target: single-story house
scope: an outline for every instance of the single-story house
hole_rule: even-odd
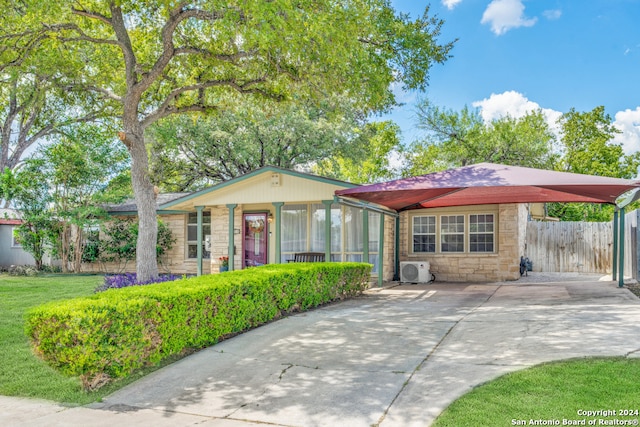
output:
[[[220,271],[221,259],[228,257],[231,270],[273,263],[284,263],[305,252],[322,253],[326,261],[361,261],[373,264],[373,274],[379,283],[402,278],[402,267],[427,268],[440,281],[492,281],[517,280],[520,276],[520,256],[526,256],[526,229],[530,203],[559,202],[580,202],[613,203],[620,194],[640,186],[640,182],[490,164],[480,164],[422,176],[363,186],[276,167],[265,167],[245,175],[191,194],[166,194],[158,196],[158,214],[171,230],[177,242],[168,254],[164,267],[171,272],[203,274]],[[111,210],[112,215],[135,214],[135,204],[124,204]]]
[[[323,254],[326,261],[363,261],[373,264],[373,274],[376,278],[382,269],[384,280],[392,280],[394,272],[394,222],[386,220],[382,213],[338,203],[334,199],[335,191],[356,186],[346,182],[275,167],[265,167],[242,176],[194,193],[158,194],[158,215],[170,229],[176,241],[161,267],[175,274],[205,274],[219,272],[223,258],[228,258],[230,270],[273,263],[286,263],[297,254],[310,252]],[[129,201],[109,209],[111,216],[136,215],[135,201]],[[85,270],[98,270],[98,265],[88,265]]]

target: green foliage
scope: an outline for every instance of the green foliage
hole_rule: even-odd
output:
[[[84,231],[96,226],[105,214],[102,205],[110,200],[105,192],[110,180],[128,167],[126,150],[120,145],[116,145],[103,129],[93,125],[81,124],[66,129],[64,134],[58,133],[47,146],[43,147],[40,152],[25,161],[21,168],[14,172],[8,169],[2,176],[3,195],[20,211],[25,223],[18,228],[18,236],[24,248],[33,255],[39,269],[43,255],[47,252],[63,261],[62,266],[64,271],[80,271],[85,241]]]
[[[15,206],[20,212],[23,223],[16,229],[17,237],[23,249],[34,257],[36,268],[41,270],[44,254],[51,249],[51,244],[58,229],[58,223],[50,209],[51,197],[49,183],[43,179],[40,171],[43,167],[43,161],[35,160],[25,165],[17,172],[6,169],[3,175],[3,182],[6,186],[4,192],[10,194]]]
[[[82,61],[81,57],[70,57],[62,52],[58,43],[51,43],[45,47],[40,44],[48,38],[42,24],[60,11],[53,2],[28,1],[4,3],[0,36],[0,133],[0,172],[6,168],[13,170],[20,165],[26,152],[36,147],[38,143],[56,138],[78,124],[97,121],[111,115],[110,111],[97,103],[95,94],[89,91],[78,90],[74,75]]]
[[[48,181],[52,196],[52,208],[60,222],[60,227],[55,239],[55,245],[59,257],[63,262],[63,271],[71,271],[80,272],[87,230],[96,227],[106,214],[102,206],[107,200],[105,190],[110,180],[128,167],[128,156],[125,149],[113,139],[105,129],[85,124],[71,127],[52,144],[43,148],[40,154],[42,178]]]
[[[618,132],[603,107],[598,107],[590,112],[582,113],[572,109],[558,120],[561,128],[559,140],[551,131],[540,110],[517,119],[507,116],[485,124],[478,110],[472,110],[466,107],[459,112],[439,108],[424,100],[418,108],[419,126],[427,132],[425,139],[413,143],[404,153],[405,166],[403,176],[414,176],[480,162],[488,162],[619,178],[632,178],[637,175],[640,164],[640,152],[625,155],[621,145],[611,142]],[[547,209],[548,215],[567,221],[611,221],[614,207],[581,203],[549,203]]]
[[[238,105],[207,116],[179,116],[166,119],[149,129],[149,138],[152,142],[150,151],[151,171],[154,183],[166,191],[176,191],[193,190],[234,178],[268,165],[291,169],[323,159],[334,153],[341,147],[348,145],[358,122],[347,103],[313,103],[300,101],[284,104],[266,100],[238,102]]]
[[[102,263],[104,268],[106,263],[115,264],[118,272],[126,271],[127,263],[135,259],[136,255],[136,244],[138,233],[138,222],[130,218],[113,217],[101,225],[100,233],[91,245],[88,245],[84,256],[88,259]],[[173,246],[175,240],[169,228],[162,220],[158,219],[158,233],[156,247],[156,255],[159,259],[165,255]]]
[[[620,131],[613,125],[611,116],[606,114],[603,106],[599,106],[588,112],[578,112],[573,108],[559,119],[562,130],[561,140],[563,152],[563,156],[560,169],[569,172],[630,179],[637,175],[640,164],[640,153],[625,155],[622,148],[622,144],[611,142]]]
[[[604,107],[600,106],[589,112],[578,112],[573,108],[559,119],[561,127],[561,142],[563,154],[559,167],[560,170],[569,172],[629,179],[636,177],[640,163],[640,152],[625,155],[621,144],[612,141],[616,134],[621,132],[613,125],[611,116],[605,113]],[[614,206],[602,206],[584,203],[570,203],[566,204],[552,203],[547,206],[549,215],[565,221],[611,221],[613,217]],[[634,204],[631,209],[638,205]]]
[[[427,132],[425,140],[416,141],[405,153],[406,168],[402,175],[413,176],[476,163],[487,162],[520,166],[551,169],[557,159],[554,153],[555,139],[541,111],[529,113],[518,119],[507,116],[485,124],[477,108],[472,110],[465,106],[461,112],[439,108],[424,100],[418,107],[418,126]]]
[[[225,338],[297,310],[304,310],[332,301],[360,294],[368,285],[371,265],[354,263],[297,263],[281,265],[271,265],[244,270],[144,286],[110,290],[90,297],[43,305],[30,310],[27,316],[27,332],[37,353],[54,367],[69,375],[80,376],[87,389],[96,388],[108,380],[129,375],[133,371],[189,349],[209,346]]]
[[[326,0],[307,2],[289,0],[229,2],[203,1],[154,1],[136,2],[89,0],[81,2],[26,0],[26,6],[16,13],[12,10],[7,25],[0,28],[0,51],[4,60],[17,65],[42,52],[52,52],[76,78],[69,82],[70,92],[96,98],[93,103],[100,111],[111,112],[121,119],[122,129],[119,135],[132,157],[131,177],[141,222],[146,225],[139,232],[137,271],[142,280],[159,274],[153,251],[156,233],[154,220],[153,194],[144,132],[149,126],[170,115],[198,111],[225,110],[239,98],[253,97],[287,101],[296,97],[316,100],[340,95],[350,100],[356,109],[365,113],[383,111],[396,103],[392,88],[393,82],[407,89],[425,90],[428,82],[428,73],[432,66],[446,61],[454,44],[438,42],[442,21],[428,16],[428,7],[422,17],[412,20],[408,15],[396,14],[388,0],[341,2]]]
[[[393,167],[390,163],[390,158],[400,150],[399,127],[391,121],[368,123],[356,130],[356,136],[352,142],[339,148],[335,155],[319,162],[314,168],[315,172],[323,176],[328,176],[350,182],[363,184],[381,181],[393,178],[395,174]]]

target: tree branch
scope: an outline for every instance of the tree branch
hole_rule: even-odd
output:
[[[110,26],[114,25],[113,24],[111,19],[104,15],[100,14],[96,12],[92,12],[88,11],[84,8],[80,9],[72,6],[72,13],[92,19],[96,19],[103,22]]]
[[[156,61],[149,72],[142,77],[140,84],[140,88],[142,92],[148,89],[162,74],[165,69],[176,54],[173,38],[175,31],[180,23],[188,19],[193,18],[205,21],[211,21],[219,19],[224,15],[214,12],[209,12],[198,9],[187,9],[188,2],[183,2],[170,12],[170,15],[161,32],[162,46],[162,52],[160,56]]]
[[[185,111],[203,111],[216,107],[197,104],[195,103],[189,106],[178,108],[174,107],[175,101],[182,95],[188,92],[198,91],[218,86],[227,86],[236,90],[242,93],[257,93],[270,96],[264,89],[252,87],[266,81],[265,77],[247,81],[239,84],[235,79],[221,80],[214,80],[186,86],[175,89],[168,95],[163,103],[154,111],[149,114],[142,122],[143,129],[160,119],[169,115],[181,112]]]
[[[80,88],[84,90],[100,94],[104,96],[105,98],[110,99],[119,103],[123,103],[124,101],[123,97],[120,96],[110,90],[91,85],[90,86],[78,85],[68,85],[66,89]]]
[[[144,91],[144,88],[135,89],[138,82],[136,71],[137,67],[137,61],[131,41],[124,20],[121,8],[113,3],[110,6],[112,16],[110,24],[115,33],[124,57],[125,65],[126,84],[129,89],[128,91],[135,91],[131,94],[138,100]]]
[[[183,47],[175,48],[175,56],[182,55],[200,55],[206,58],[213,58],[222,61],[234,63],[241,59],[253,57],[258,51],[248,52],[240,51],[236,53],[230,54],[215,54],[208,50],[200,48],[188,46]]]

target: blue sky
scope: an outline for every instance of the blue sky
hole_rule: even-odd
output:
[[[431,0],[391,0],[397,11],[410,13],[414,18],[422,14],[426,5],[430,4],[430,14],[444,20],[440,42],[459,39],[452,51],[453,57],[443,65],[437,65],[431,70],[429,88],[426,94],[398,93],[398,99],[407,104],[384,117],[393,119],[401,126],[405,144],[419,137],[420,131],[416,129],[415,102],[422,95],[438,106],[459,110],[466,105],[478,108],[486,120],[507,114],[518,117],[533,109],[542,109],[551,124],[561,114],[574,107],[578,111],[590,111],[601,104],[623,133],[615,139],[629,152],[640,150],[640,0]]]

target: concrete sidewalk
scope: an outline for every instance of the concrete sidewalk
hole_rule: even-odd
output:
[[[0,426],[102,426],[125,425],[237,427],[268,424],[279,426],[428,426],[446,406],[473,387],[505,373],[547,361],[586,356],[639,356],[640,338],[636,326],[640,318],[640,301],[629,290],[617,288],[616,283],[571,281],[562,283],[456,284],[406,285],[369,291],[363,297],[282,319],[199,352],[152,374],[89,407],[66,408],[46,402],[0,397]]]

